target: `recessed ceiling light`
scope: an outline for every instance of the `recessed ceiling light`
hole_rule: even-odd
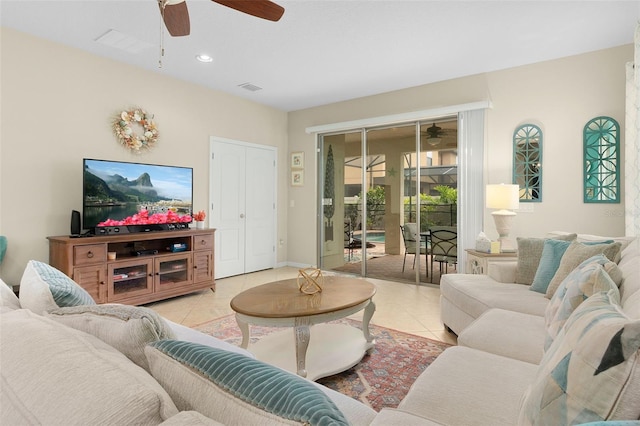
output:
[[[213,59],[211,56],[204,54],[200,54],[196,56],[196,58],[197,60],[204,63],[209,63],[213,61]]]

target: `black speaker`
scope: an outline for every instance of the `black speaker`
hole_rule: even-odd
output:
[[[71,235],[80,235],[81,231],[81,221],[80,212],[76,211],[77,210],[72,210],[71,216],[70,231]]]

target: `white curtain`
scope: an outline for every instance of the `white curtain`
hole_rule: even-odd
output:
[[[458,247],[475,247],[475,239],[483,229],[484,197],[483,170],[485,109],[480,109],[460,112],[458,118],[458,159],[459,163],[458,172]],[[459,249],[457,271],[465,274],[466,252]]]
[[[626,236],[640,236],[640,21],[636,28],[634,40],[634,62],[626,65],[626,94],[625,159],[625,231]]]

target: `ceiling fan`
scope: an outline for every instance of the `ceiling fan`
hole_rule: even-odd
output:
[[[161,14],[166,27],[170,34],[175,37],[180,36],[186,36],[190,34],[190,25],[188,9],[185,0],[158,0]],[[256,17],[272,21],[278,21],[282,16],[284,12],[284,8],[268,0],[211,0],[214,2]]]
[[[455,136],[456,129],[443,129],[434,123],[424,131],[420,133],[425,134],[427,137],[426,142],[431,145],[435,146],[440,144],[445,136],[446,138],[451,132]]]

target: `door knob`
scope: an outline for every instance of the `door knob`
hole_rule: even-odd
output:
[[[240,214],[240,218],[244,219],[243,218],[246,216],[244,214]]]

